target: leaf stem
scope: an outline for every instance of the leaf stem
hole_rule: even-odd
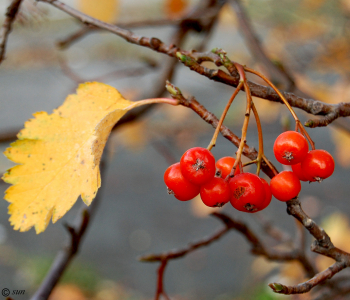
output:
[[[228,111],[232,103],[236,96],[239,92],[244,83],[242,82],[244,81],[240,81],[234,92],[228,102],[221,116],[216,128],[213,136],[207,148],[210,151],[216,145],[216,141],[222,125]]]
[[[146,99],[134,102],[130,105],[127,107],[123,109],[126,110],[130,110],[137,107],[150,104],[165,103],[176,106],[177,105],[179,105],[180,101],[176,99],[166,98],[149,98],[151,99]]]

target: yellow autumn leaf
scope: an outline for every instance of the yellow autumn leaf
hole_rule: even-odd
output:
[[[102,0],[98,1],[94,0],[79,0],[78,5],[79,9],[84,13],[92,17],[108,23],[115,21],[118,14],[119,2],[119,0]]]
[[[118,91],[112,87],[101,83],[94,82],[80,85],[76,94],[68,96],[63,104],[51,114],[40,112],[34,114],[35,118],[27,121],[24,128],[19,132],[17,140],[4,153],[7,157],[18,165],[8,170],[2,178],[6,182],[13,185],[6,190],[5,199],[11,203],[9,207],[10,221],[16,230],[27,231],[34,225],[37,233],[45,230],[51,218],[54,223],[70,209],[80,195],[88,206],[94,198],[101,183],[100,177],[99,164],[105,144],[113,126],[128,110],[136,105],[130,106],[133,102],[124,99]]]

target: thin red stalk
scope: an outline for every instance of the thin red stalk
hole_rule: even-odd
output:
[[[215,146],[218,135],[220,131],[221,126],[232,103],[236,96],[239,92],[244,83],[241,81],[235,90],[228,102],[221,116],[211,141],[210,142],[207,148],[210,151]]]

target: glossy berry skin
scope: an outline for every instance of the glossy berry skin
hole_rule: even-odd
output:
[[[313,180],[309,180],[306,175],[305,175],[303,170],[301,168],[301,163],[299,163],[291,166],[293,171],[297,177],[298,177],[300,181],[315,181]]]
[[[286,131],[279,135],[275,141],[273,149],[276,158],[279,163],[286,165],[291,165],[296,164],[302,161],[305,157],[308,152],[308,145],[307,141],[303,135],[295,131]]]
[[[270,187],[268,183],[265,179],[261,178],[260,179],[263,184],[265,192],[265,198],[263,202],[261,210],[266,209],[264,208],[268,207],[271,202],[272,198],[272,193]]]
[[[228,157],[223,157],[219,159],[216,163],[216,175],[221,177],[225,179],[230,173],[235,162],[235,158],[227,156]],[[236,175],[240,173],[240,170],[238,166],[233,174]]]
[[[200,190],[199,186],[195,185],[184,178],[181,172],[180,167],[180,163],[176,163],[168,167],[164,175],[164,181],[168,188],[168,193],[173,194],[178,200],[185,201],[192,199],[199,194],[199,190]]]
[[[265,194],[265,189],[263,183],[257,175],[249,173],[242,173],[235,176],[229,180],[229,183],[231,191],[231,195],[230,202],[234,208],[240,211],[252,213],[259,211],[264,208]]]
[[[324,150],[310,150],[301,164],[301,168],[305,175],[309,181],[321,181],[331,176],[334,171],[335,165],[334,160],[330,153]]]
[[[299,178],[291,171],[283,171],[271,179],[270,184],[270,188],[273,196],[278,200],[285,202],[290,200],[296,197],[299,193],[301,189],[301,184]]]
[[[214,178],[200,187],[200,195],[203,202],[206,206],[213,207],[220,207],[229,202],[231,193],[228,182],[223,179],[224,178],[218,177],[214,177]]]
[[[192,183],[197,185],[201,185],[209,181],[214,177],[216,169],[215,168],[215,159],[211,152],[205,148],[197,147],[189,149],[185,152],[181,158],[180,163],[181,171],[184,177]]]

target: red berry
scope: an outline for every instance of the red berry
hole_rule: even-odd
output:
[[[304,172],[301,168],[301,163],[297,163],[299,164],[292,165],[292,169],[295,174],[299,179],[299,180],[304,181],[310,181],[304,173]],[[310,180],[313,181],[315,180]]]
[[[270,187],[268,183],[265,179],[261,178],[260,179],[264,185],[265,193],[265,198],[263,202],[261,210],[265,209],[271,203],[272,197],[272,193]]]
[[[236,161],[235,158],[227,156],[228,157],[223,157],[219,159],[216,163],[216,174],[222,177],[222,178],[226,178],[230,173],[235,162]],[[235,170],[234,175],[236,175],[240,173],[239,165]]]
[[[331,176],[334,171],[335,165],[333,157],[327,151],[323,150],[310,150],[301,164],[301,168],[308,180],[313,181],[321,181]]]
[[[242,173],[235,176],[229,180],[229,183],[231,191],[231,197],[230,202],[233,207],[240,211],[252,213],[259,211],[263,208],[263,204],[265,200],[265,189],[263,183],[257,175],[249,173]]]
[[[292,199],[296,197],[299,193],[301,189],[301,186],[299,178],[291,171],[283,171],[271,179],[270,186],[271,191],[274,197],[277,199],[281,201],[287,201]]]
[[[175,163],[167,168],[164,175],[164,181],[168,188],[169,194],[173,194],[178,200],[185,201],[190,200],[199,194],[199,186],[195,185],[183,177],[181,173],[180,167],[180,163]]]
[[[202,200],[204,204],[210,207],[220,207],[229,202],[231,193],[228,182],[226,182],[223,178],[219,177],[214,177],[212,180],[206,183],[200,187],[200,195]]]
[[[308,151],[308,145],[307,141],[303,135],[295,131],[286,131],[278,136],[274,144],[273,150],[276,158],[279,163],[286,165],[291,165],[296,164],[302,161],[306,155]]]
[[[180,160],[181,172],[185,178],[194,184],[201,185],[209,181],[214,177],[215,173],[215,159],[211,152],[205,148],[196,147],[188,150],[184,153]]]

